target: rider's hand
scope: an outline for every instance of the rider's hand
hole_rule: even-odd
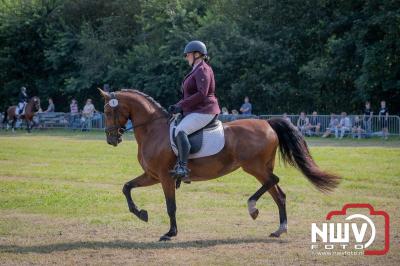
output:
[[[168,107],[168,111],[170,114],[174,114],[181,113],[182,111],[181,107],[180,107],[176,105],[172,105]]]

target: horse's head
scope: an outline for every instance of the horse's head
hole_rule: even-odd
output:
[[[99,90],[105,101],[104,109],[106,130],[105,130],[107,139],[107,143],[111,145],[116,146],[122,141],[122,134],[124,133],[125,125],[129,118],[129,109],[125,99],[116,93],[107,93],[100,89]]]
[[[40,101],[39,97],[35,96],[33,97],[32,97],[30,101],[32,104],[32,111],[35,112],[39,111],[41,107],[40,105]]]

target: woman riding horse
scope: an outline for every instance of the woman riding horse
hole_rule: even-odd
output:
[[[177,133],[179,153],[178,165],[175,170],[177,176],[190,176],[191,181],[205,181],[223,176],[240,168],[257,179],[261,185],[257,191],[249,197],[247,203],[250,216],[255,220],[259,214],[256,204],[260,197],[268,191],[279,208],[279,228],[269,236],[278,237],[287,231],[286,196],[278,184],[279,178],[274,172],[276,152],[279,148],[283,161],[299,169],[307,179],[321,191],[331,191],[339,184],[340,176],[323,171],[317,166],[310,153],[302,135],[291,123],[281,118],[275,118],[267,121],[259,119],[243,119],[225,123],[224,128],[225,145],[221,151],[213,155],[187,161],[189,148],[187,135],[207,124],[220,111],[214,94],[215,90],[214,79],[211,68],[204,61],[207,52],[204,45],[199,42],[191,42],[186,47],[185,52],[187,60],[194,68],[183,82],[184,98],[169,110],[174,113],[183,112],[186,116],[178,127]],[[176,156],[172,150],[169,136],[170,132],[169,116],[166,110],[151,97],[137,90],[123,90],[118,92],[108,93],[100,90],[105,102],[104,108],[107,143],[116,147],[122,140],[122,135],[128,119],[134,122],[134,133],[137,144],[138,161],[143,171],[140,175],[125,183],[123,190],[128,205],[129,211],[143,221],[148,221],[148,214],[146,210],[140,208],[134,203],[131,192],[135,189],[161,183],[165,196],[167,211],[170,221],[170,230],[159,239],[163,241],[170,240],[178,234],[178,229],[176,219],[176,200],[175,193],[177,186],[177,180],[171,178],[169,171],[176,163]],[[186,166],[191,168],[190,174]]]
[[[215,82],[213,70],[207,63],[208,59],[207,54],[207,49],[204,43],[200,41],[191,41],[184,47],[184,54],[187,61],[192,67],[192,71],[183,79],[182,85],[183,99],[176,104],[169,107],[169,112],[173,114],[183,113],[184,117],[175,130],[175,135],[178,152],[178,160],[174,168],[171,172],[174,177],[185,182],[189,182],[189,170],[187,166],[190,147],[188,136],[193,133],[209,124],[220,112],[218,101],[215,95]]]
[[[19,119],[20,117],[24,112],[25,106],[27,105],[29,97],[28,96],[26,87],[22,86],[20,90],[18,104],[18,109],[16,115],[17,115]]]
[[[11,106],[5,111],[4,115],[3,124],[7,125],[7,129],[10,121],[11,121],[12,132],[13,131],[15,130],[15,126],[17,119],[22,119],[26,121],[27,126],[27,130],[30,134],[31,129],[33,126],[33,118],[36,113],[40,110],[40,99],[36,96],[33,97],[27,101],[24,113],[19,113],[19,115],[17,115],[17,106]],[[21,101],[23,99],[22,95],[21,97]]]

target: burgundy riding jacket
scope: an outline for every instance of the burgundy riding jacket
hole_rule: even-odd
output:
[[[176,104],[182,108],[184,115],[191,113],[214,114],[219,114],[220,110],[217,99],[215,95],[215,83],[214,74],[212,68],[206,63],[202,61],[192,69],[192,70],[184,79],[182,86],[184,98]]]

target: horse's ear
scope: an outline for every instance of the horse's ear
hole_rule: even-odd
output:
[[[99,91],[102,96],[106,99],[110,97],[108,93],[99,88],[98,89]]]

